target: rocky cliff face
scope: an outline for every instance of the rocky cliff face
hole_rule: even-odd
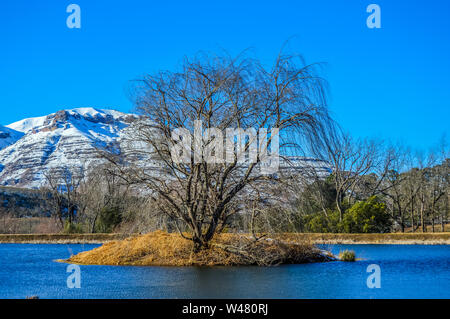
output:
[[[99,160],[97,154],[96,147],[114,146],[122,130],[136,120],[137,116],[116,111],[91,108],[77,108],[79,109],[64,110],[42,117],[26,119],[8,125],[3,131],[0,127],[0,133],[9,133],[9,137],[4,134],[3,144],[0,145],[0,185],[30,188],[38,188],[45,183],[45,173],[51,169],[74,168],[85,167]]]

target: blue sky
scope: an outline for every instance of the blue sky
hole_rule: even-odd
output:
[[[175,70],[185,55],[190,56],[199,51],[219,51],[224,49],[234,55],[249,47],[251,55],[268,64],[272,62],[284,42],[290,38],[289,51],[301,53],[308,62],[327,62],[324,74],[330,85],[330,110],[339,123],[355,136],[379,138],[405,143],[417,149],[427,149],[437,144],[443,134],[449,135],[450,101],[450,1],[356,0],[278,1],[137,1],[63,0],[45,1],[8,0],[2,2],[0,13],[0,124],[5,125],[23,118],[44,115],[65,108],[93,106],[128,111],[133,108],[126,94],[126,84],[142,75],[164,69]],[[81,6],[81,29],[69,29],[66,25],[66,8],[71,2]],[[381,6],[381,29],[369,29],[366,25],[366,8],[371,2]]]

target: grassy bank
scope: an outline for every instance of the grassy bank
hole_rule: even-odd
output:
[[[358,234],[310,233],[286,233],[278,236],[286,240],[307,241],[317,244],[432,244],[450,244],[450,233],[395,233],[373,234]]]
[[[450,232],[446,233],[398,233],[376,234],[342,234],[320,233],[288,233],[277,235],[270,235],[273,237],[284,240],[291,240],[297,242],[307,242],[313,244],[450,244]],[[128,235],[120,234],[0,234],[0,243],[105,243],[116,240],[124,239]]]
[[[168,233],[161,231],[156,231],[148,234],[131,237],[124,240],[110,242],[92,250],[79,253],[66,260],[59,261],[79,264],[102,265],[126,265],[149,266],[213,266],[222,265],[226,266],[239,265],[260,265],[264,266],[280,264],[292,264],[330,261],[335,259],[332,255],[324,252],[309,244],[280,241],[272,239],[264,239],[254,242],[249,236],[232,234],[224,234],[216,235],[208,248],[193,254],[193,243],[174,233]]]
[[[38,243],[47,244],[62,244],[71,243],[75,244],[102,243],[123,239],[127,237],[127,235],[119,234],[0,234],[0,243],[31,243],[40,244]]]

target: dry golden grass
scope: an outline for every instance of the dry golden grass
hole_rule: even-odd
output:
[[[305,244],[396,244],[450,244],[450,232],[442,233],[426,233],[416,232],[414,233],[396,233],[374,234],[362,234],[308,233],[292,233],[270,234],[271,237],[279,240]],[[122,239],[130,236],[126,234],[105,234],[97,233],[95,234],[0,234],[0,243],[59,243],[63,244],[70,243],[104,243]]]
[[[422,232],[422,229],[420,225],[418,228],[416,228],[414,232],[413,232],[412,227],[406,227],[405,229],[405,233],[420,233]],[[441,224],[435,224],[434,228],[434,232],[438,232],[436,233],[442,232],[442,228]],[[446,223],[448,224],[444,224],[444,232],[450,232],[450,223]],[[426,225],[426,232],[428,233],[432,233],[433,231],[432,225]]]
[[[377,233],[357,234],[335,233],[285,233],[277,235],[277,238],[284,240],[290,240],[299,242],[304,241],[308,241],[315,244],[431,244],[429,245],[438,244],[450,244],[450,232],[444,233],[419,233]]]
[[[225,265],[271,265],[285,263],[300,263],[326,261],[333,260],[332,256],[325,253],[310,245],[266,239],[259,240],[256,243],[246,236],[231,234],[219,234],[211,243],[210,247],[198,253],[193,253],[193,245],[191,241],[184,239],[178,234],[156,231],[148,234],[132,237],[119,241],[110,242],[90,251],[80,253],[64,261],[79,264],[114,265],[165,266],[189,266],[193,265],[202,266]]]

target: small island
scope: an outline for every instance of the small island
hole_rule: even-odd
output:
[[[193,246],[192,242],[184,239],[177,234],[160,231],[156,231],[144,235],[134,236],[123,240],[106,243],[98,248],[75,255],[66,260],[58,260],[63,262],[90,265],[123,265],[146,266],[232,266],[252,265],[269,266],[284,264],[319,262],[333,261],[337,259],[330,253],[319,249],[311,245],[296,243],[292,241],[284,241],[267,238],[263,238],[256,241],[252,238],[230,234],[221,234],[211,241],[208,248],[196,253],[193,252]]]

